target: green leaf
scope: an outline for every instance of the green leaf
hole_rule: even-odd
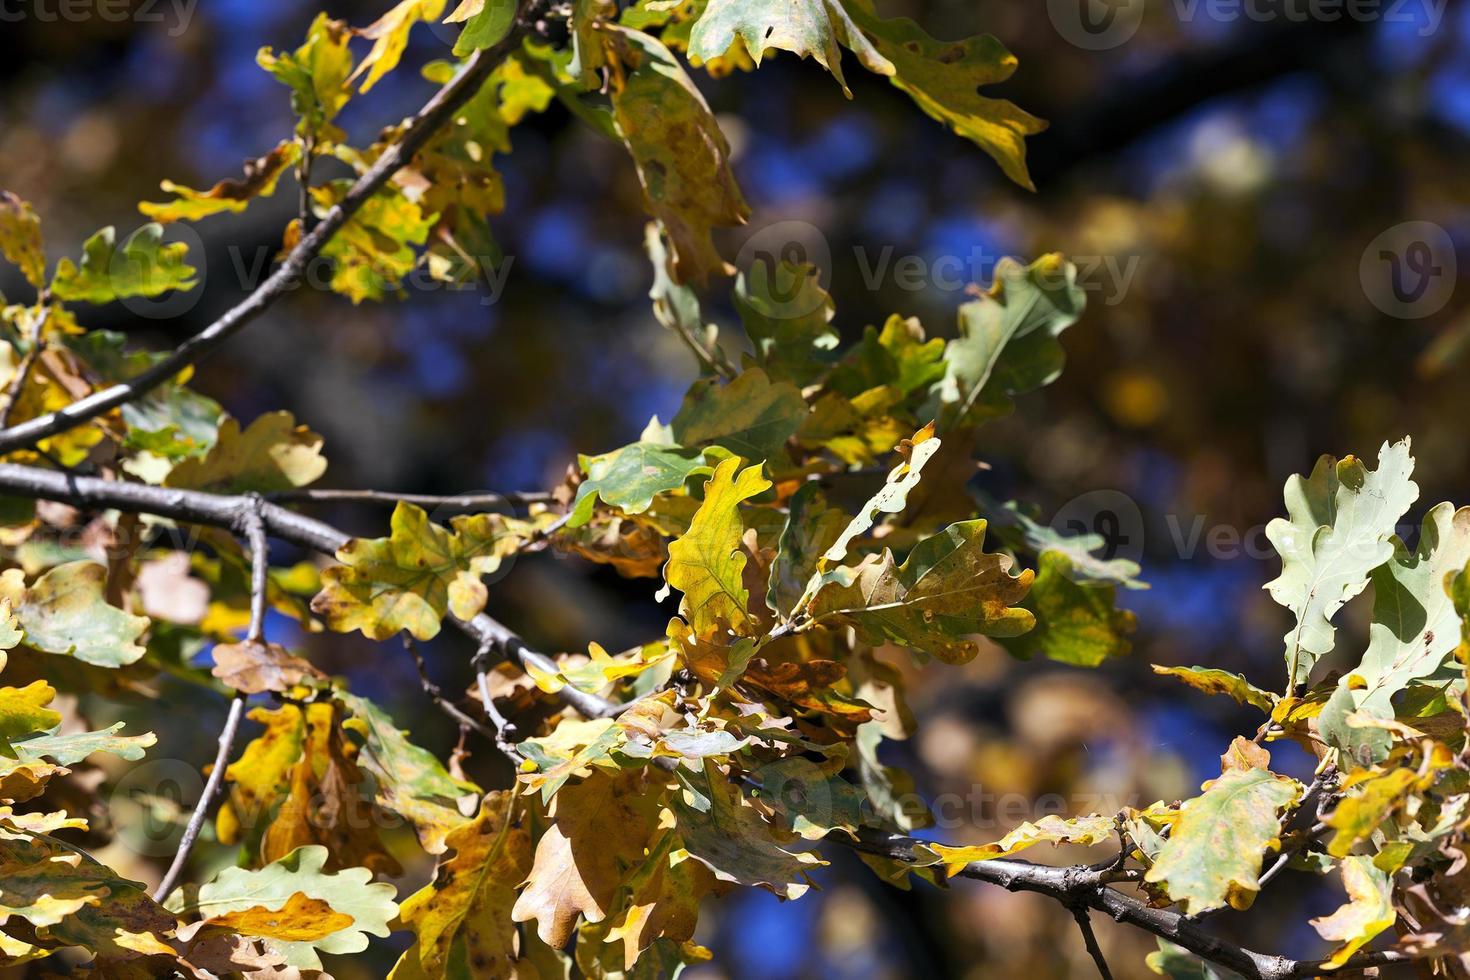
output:
[[[998,262],[991,290],[980,298],[959,308],[959,336],[948,344],[945,353],[946,377],[934,390],[947,427],[968,426],[1011,413],[1014,407],[1011,398],[1049,384],[1063,371],[1064,351],[1056,338],[1079,319],[1085,306],[1085,292],[1076,284],[1077,268],[1058,254],[1049,254],[1024,267],[1009,257]]]
[[[1350,900],[1330,915],[1311,920],[1311,924],[1323,938],[1341,943],[1322,966],[1323,971],[1337,969],[1378,935],[1393,925],[1396,919],[1392,898],[1392,882],[1389,875],[1376,867],[1372,855],[1348,856],[1341,863],[1342,882]]]
[[[723,387],[716,378],[702,378],[691,387],[671,424],[675,442],[685,446],[718,445],[752,462],[779,461],[787,440],[797,432],[808,410],[799,390],[788,382],[772,382],[761,368],[751,368]]]
[[[202,453],[215,443],[222,409],[217,402],[188,388],[185,383],[187,372],[175,379],[164,383],[123,405],[121,411],[127,427],[123,445],[129,450],[150,452],[171,460]],[[65,342],[101,380],[114,384],[126,382],[146,370],[167,355],[143,351],[128,352],[125,348],[127,337],[117,331],[91,330],[84,334],[66,338]]]
[[[1416,552],[1412,554],[1394,537],[1392,559],[1373,570],[1374,600],[1369,646],[1360,664],[1343,677],[1321,714],[1320,729],[1325,742],[1350,753],[1360,764],[1387,755],[1392,737],[1381,729],[1351,726],[1347,717],[1356,711],[1387,719],[1395,718],[1394,698],[1412,683],[1430,678],[1450,661],[1459,641],[1460,618],[1446,589],[1446,578],[1463,569],[1470,560],[1470,508],[1456,510],[1452,504],[1442,503],[1431,509],[1424,519]]]
[[[242,432],[238,421],[227,415],[220,421],[216,440],[203,458],[188,458],[175,465],[164,481],[166,486],[229,493],[253,492],[268,493],[305,486],[317,480],[326,470],[327,460],[320,454],[323,438],[303,425],[298,425],[290,412],[278,411],[259,416]]]
[[[820,286],[819,273],[815,266],[760,260],[738,276],[733,296],[734,305],[755,348],[755,362],[777,381],[791,381],[800,386],[810,382],[827,369],[825,353],[835,349],[840,338],[831,324],[835,311],[830,295]]]
[[[1261,769],[1229,769],[1201,795],[1184,803],[1172,832],[1144,880],[1163,886],[1168,896],[1190,915],[1229,905],[1242,910],[1250,907],[1259,888],[1258,875],[1264,853],[1281,832],[1281,811],[1298,801],[1303,790],[1295,781]]]
[[[293,139],[280,143],[266,155],[246,162],[242,178],[221,180],[207,191],[199,191],[165,179],[161,184],[162,189],[177,196],[177,200],[166,203],[139,203],[140,212],[155,221],[166,223],[183,220],[196,221],[215,214],[243,212],[255,198],[273,196],[281,174],[301,157],[301,144]]]
[[[1212,668],[1194,667],[1169,667],[1151,665],[1155,674],[1173,676],[1190,686],[1208,694],[1226,694],[1238,703],[1255,707],[1269,715],[1275,707],[1276,695],[1253,686],[1242,675]]]
[[[9,600],[25,634],[26,646],[45,653],[72,656],[91,665],[116,668],[137,661],[146,650],[135,642],[149,626],[149,619],[131,615],[107,603],[105,596],[107,572],[102,565],[86,560],[66,563],[51,569],[26,587],[21,569],[8,569],[0,577],[0,597]]]
[[[957,523],[917,544],[900,567],[889,550],[869,557],[855,567],[841,567],[825,574],[807,609],[812,621],[825,625],[844,623],[854,626],[865,643],[891,642],[938,657],[948,663],[965,663],[974,657],[979,649],[969,636],[979,634],[995,637],[1014,636],[1031,629],[1035,622],[1032,612],[1016,607],[1032,584],[1033,573],[1028,570],[1014,577],[1009,572],[1012,562],[1008,556],[983,552],[985,520]]]
[[[1022,636],[1001,639],[1001,644],[1014,655],[1027,660],[1038,651],[1050,659],[1082,667],[1095,667],[1107,660],[1126,655],[1131,649],[1130,637],[1136,626],[1135,614],[1115,606],[1115,589],[1111,586],[1078,583],[1068,556],[1054,551],[1045,551],[1040,555],[1039,570],[1031,589],[1021,606],[1036,615],[1036,627]]]
[[[1265,586],[1275,601],[1295,614],[1296,624],[1284,637],[1289,682],[1293,686],[1305,683],[1314,665],[1335,646],[1335,630],[1330,621],[1340,608],[1365,588],[1371,571],[1394,556],[1392,537],[1398,520],[1418,496],[1418,487],[1410,478],[1413,467],[1408,438],[1398,443],[1382,445],[1378,470],[1370,471],[1353,455],[1339,461],[1325,454],[1317,462],[1310,477],[1292,476],[1284,487],[1288,518],[1277,518],[1268,523],[1265,534],[1282,558],[1282,574]]]
[[[430,640],[439,632],[444,614],[451,612],[460,619],[470,619],[483,608],[487,593],[480,576],[496,571],[502,560],[518,551],[520,539],[500,515],[488,514],[454,517],[450,531],[429,521],[426,511],[412,504],[399,502],[392,516],[389,538],[352,540],[336,553],[340,564],[322,572],[322,591],[313,599],[312,607],[334,631],[348,632],[358,628],[369,638],[385,641],[403,629],[419,640]]]
[[[738,505],[771,488],[771,483],[762,476],[760,465],[741,468],[741,460],[732,457],[720,462],[705,487],[705,496],[686,534],[668,546],[669,558],[664,570],[666,585],[684,593],[679,610],[699,634],[724,621],[739,632],[750,624],[749,593],[742,579],[747,559],[740,546],[744,529]]]
[[[977,89],[1006,81],[1015,71],[1018,63],[1001,42],[987,34],[955,42],[943,42],[932,37],[910,18],[880,19],[874,14],[872,0],[841,0],[843,6],[872,47],[873,55],[856,49],[864,63],[872,69],[876,58],[888,61],[892,70],[878,72],[889,76],[891,83],[909,95],[924,112],[984,149],[1013,181],[1029,189],[1035,189],[1027,171],[1025,137],[1041,132],[1047,124],[1008,101],[980,96]]]
[[[407,733],[398,729],[388,715],[369,700],[339,690],[336,695],[354,716],[343,723],[343,728],[361,735],[364,744],[354,760],[374,778],[377,802],[385,810],[404,818],[413,826],[424,849],[432,855],[445,851],[447,838],[467,821],[480,792],[475,785],[452,777],[441,762],[429,751],[409,741]]]
[[[758,66],[767,48],[785,50],[804,58],[811,57],[832,74],[851,98],[850,92],[841,70],[841,45],[851,49],[868,70],[890,76],[895,68],[859,30],[839,0],[711,0],[692,29],[689,51],[691,58],[701,62],[709,62],[726,55],[738,39]]]
[[[809,841],[820,841],[835,830],[841,830],[855,840],[863,821],[867,796],[838,775],[845,761],[839,757],[821,765],[799,756],[777,760],[760,767],[756,774],[761,788],[752,794],[753,798],[765,801],[781,820],[783,828]]]
[[[503,40],[509,33],[514,23],[517,11],[517,0],[462,0],[455,10],[445,19],[444,23],[461,23],[465,24],[452,52],[458,57],[466,57],[475,51],[491,47]]]
[[[944,361],[945,342],[939,338],[926,340],[924,329],[916,318],[903,318],[895,314],[888,319],[880,332],[871,325],[866,328],[862,340],[848,350],[827,381],[828,389],[851,398],[876,388],[891,386],[906,396],[940,381],[947,371]]]
[[[812,853],[794,852],[783,847],[774,830],[712,761],[706,761],[704,771],[697,775],[679,774],[686,792],[673,802],[679,830],[689,854],[707,867],[721,880],[748,886],[762,886],[785,899],[797,899],[809,889],[808,871],[825,864]]]
[[[196,285],[196,270],[185,262],[188,246],[184,243],[163,243],[163,226],[155,223],[142,226],[118,249],[115,228],[107,227],[90,237],[84,244],[80,268],[67,257],[59,262],[51,287],[53,294],[60,300],[104,304],[131,297],[154,297],[171,290],[188,290]]]
[[[744,224],[750,213],[729,166],[730,147],[706,101],[669,50],[651,36],[610,23],[604,29],[612,37],[624,70],[616,75],[611,94],[617,131],[634,159],[649,212],[666,230],[670,246],[669,274],[678,282],[704,282],[711,272],[725,274],[730,270],[714,246],[712,228]]]
[[[19,268],[26,280],[39,291],[44,286],[46,266],[40,220],[29,203],[8,191],[0,190],[0,254]]]
[[[647,510],[658,494],[681,488],[688,477],[713,473],[701,453],[644,442],[639,442],[599,456],[579,456],[579,465],[587,479],[578,488],[568,527],[580,527],[592,518],[597,499],[627,514],[639,514]]]
[[[257,64],[291,90],[291,107],[299,121],[296,128],[297,134],[319,142],[326,140],[335,141],[341,134],[329,125],[350,98],[348,79],[352,73],[353,59],[349,45],[351,33],[345,23],[331,19],[324,13],[318,13],[309,30],[305,43],[293,52],[277,55],[267,46],[257,53]]]
[[[778,554],[771,567],[767,598],[767,605],[786,619],[793,615],[805,597],[808,587],[818,570],[821,557],[837,540],[849,523],[849,518],[839,509],[827,506],[819,484],[807,481],[791,496],[787,522],[779,540]]]
[[[191,888],[177,893],[168,906],[180,912],[197,913],[206,918],[258,907],[281,908],[297,893],[328,903],[334,911],[352,916],[352,925],[311,941],[273,942],[289,964],[300,969],[322,970],[319,952],[339,955],[366,950],[369,935],[385,937],[390,933],[389,922],[399,913],[393,884],[372,882],[372,872],[365,868],[349,868],[334,874],[322,872],[329,854],[325,847],[314,845],[299,848],[258,870],[228,867],[194,893]]]
[[[125,725],[119,722],[106,729],[97,731],[62,734],[45,734],[15,742],[13,748],[17,758],[24,762],[34,762],[49,759],[62,766],[75,765],[94,753],[105,752],[129,761],[136,761],[144,757],[146,749],[156,744],[158,738],[153,733],[131,736],[116,735]]]

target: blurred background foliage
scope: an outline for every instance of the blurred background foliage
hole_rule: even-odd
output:
[[[1403,320],[1379,312],[1359,265],[1374,238],[1402,221],[1435,221],[1463,253],[1470,244],[1470,10],[1403,3],[1383,22],[1212,21],[1208,4],[1151,3],[1137,36],[1110,51],[1088,52],[1065,41],[1036,0],[885,0],[883,13],[913,15],[940,38],[993,32],[1020,58],[1020,72],[999,91],[1053,124],[1030,143],[1037,195],[1013,186],[981,151],[937,127],[879,77],[852,71],[853,102],[816,66],[783,55],[751,77],[699,80],[736,149],[736,170],[756,215],[724,244],[735,255],[747,235],[786,221],[825,270],[847,340],[896,311],[947,337],[968,283],[987,283],[997,257],[1063,250],[1082,264],[1090,310],[1065,337],[1069,366],[1059,383],[1022,399],[1018,413],[983,430],[981,489],[1111,533],[1118,553],[1139,559],[1152,589],[1119,596],[1140,618],[1133,655],[1094,672],[1014,662],[993,646],[969,666],[910,673],[920,735],[900,747],[948,842],[996,840],[1022,819],[1186,796],[1218,771],[1216,755],[1253,719],[1151,674],[1149,663],[1219,666],[1279,688],[1284,617],[1258,588],[1278,571],[1259,529],[1281,510],[1281,483],[1322,453],[1374,455],[1384,438],[1414,437],[1422,504],[1467,497],[1470,447],[1455,425],[1470,408],[1459,351],[1470,332],[1470,291],[1460,287],[1435,314]],[[556,107],[516,128],[504,170],[508,208],[493,224],[509,273],[497,294],[410,287],[401,302],[360,306],[305,286],[201,369],[197,385],[243,419],[284,407],[327,437],[327,485],[438,493],[549,489],[576,457],[632,442],[652,414],[668,420],[696,369],[684,348],[651,317],[638,184],[625,154]],[[169,3],[148,5],[162,20],[13,21],[0,25],[0,184],[34,202],[56,254],[71,254],[101,224],[132,228],[163,177],[204,187],[270,147],[293,126],[285,93],[254,64],[257,47],[296,45],[318,4],[299,0],[209,0],[180,22]],[[818,892],[788,906],[757,891],[726,901],[700,938],[718,952],[701,977],[1086,976],[1091,970],[1072,922],[1046,900],[964,881],[947,892],[897,893],[838,853]],[[643,586],[571,557],[527,557],[492,586],[489,610],[547,652],[624,647],[661,634],[666,615]],[[163,348],[197,331],[237,298],[295,210],[295,190],[199,226],[203,286],[165,319],[104,307],[86,325],[126,330],[136,344]],[[423,744],[448,752],[455,736],[427,706],[407,655],[351,635],[299,637],[316,662],[387,705]],[[1324,948],[1305,921],[1338,903],[1292,875],[1261,902],[1290,904],[1293,915],[1223,913],[1215,922],[1233,938],[1301,957]],[[357,143],[420,104],[432,87],[403,70],[347,109],[344,126]],[[146,719],[164,746],[196,745],[202,763],[225,706],[192,700]],[[428,648],[431,669],[447,687],[469,683],[468,651],[447,637]],[[1114,964],[1141,963],[1150,941],[1104,921],[1100,939]],[[349,505],[322,515],[357,533],[382,534],[387,513]],[[442,56],[450,37],[419,28],[407,58],[415,65]],[[358,26],[377,17],[383,3],[330,1],[324,8]],[[1301,777],[1311,765],[1297,749],[1277,742],[1277,768]],[[708,299],[722,322],[736,323],[718,283]],[[1362,615],[1338,650],[1361,651]],[[377,967],[340,965],[338,977],[370,975]],[[113,821],[139,819],[117,801]]]

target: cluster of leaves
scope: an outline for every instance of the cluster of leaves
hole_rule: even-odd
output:
[[[907,775],[881,762],[882,743],[914,729],[895,655],[962,665],[987,637],[1014,654],[1091,667],[1127,653],[1134,622],[1115,592],[1144,586],[1131,562],[1097,558],[1100,539],[1058,535],[1018,504],[992,501],[968,488],[982,427],[1062,371],[1061,335],[1083,312],[1075,268],[1059,255],[998,265],[992,287],[962,307],[951,340],[897,315],[845,346],[816,268],[765,261],[738,272],[732,290],[738,332],[707,322],[697,288],[729,272],[712,234],[746,217],[724,137],[684,65],[721,73],[755,68],[771,49],[812,57],[844,86],[844,48],[1026,184],[1023,139],[1041,124],[1009,103],[977,94],[1015,69],[994,38],[939,43],[911,21],[880,19],[868,0],[575,0],[563,40],[529,31],[524,9],[503,0],[465,0],[445,19],[464,25],[452,55],[423,73],[444,83],[495,52],[488,80],[328,241],[334,289],[355,302],[385,298],[416,267],[453,281],[480,274],[495,248],[488,221],[505,203],[492,155],[510,151],[510,127],[555,99],[629,151],[646,199],[654,316],[691,348],[702,370],[671,421],[653,419],[634,443],[581,459],[554,503],[523,515],[467,514],[442,527],[416,505],[399,503],[384,538],[350,540],[329,565],[271,568],[263,598],[304,629],[425,640],[483,613],[489,576],[518,554],[553,548],[660,583],[674,611],[662,636],[613,655],[598,645],[489,680],[459,714],[517,761],[513,785],[483,788],[411,741],[383,711],[294,652],[241,632],[251,619],[250,558],[228,532],[202,530],[193,549],[168,547],[169,521],[111,511],[92,519],[22,501],[4,511],[0,649],[9,652],[0,710],[0,952],[13,964],[73,947],[93,955],[96,976],[299,976],[400,927],[413,935],[392,976],[667,976],[710,955],[692,941],[704,899],[751,886],[794,900],[811,886],[819,842],[906,833],[929,821]],[[1115,869],[1152,904],[1189,914],[1250,905],[1272,860],[1311,874],[1339,870],[1349,901],[1316,924],[1339,966],[1396,923],[1408,955],[1459,962],[1470,940],[1462,899],[1470,512],[1432,508],[1411,553],[1395,531],[1417,494],[1407,442],[1384,448],[1378,468],[1327,458],[1286,487],[1287,516],[1268,529],[1284,565],[1269,591],[1292,614],[1281,695],[1208,667],[1157,669],[1263,711],[1256,739],[1237,739],[1197,798],[1111,813],[1044,818],[988,845],[919,845],[901,857],[864,854],[885,880],[933,882],[1044,842],[1123,846]],[[174,200],[141,205],[153,220],[122,243],[106,228],[49,273],[38,217],[13,195],[0,198],[0,250],[36,290],[35,302],[4,305],[4,424],[36,419],[146,372],[159,359],[80,325],[71,306],[152,297],[194,285],[184,247],[165,243],[161,224],[241,211],[294,167],[308,205],[283,236],[289,250],[350,197],[353,180],[312,184],[313,164],[328,157],[364,176],[397,147],[411,121],[355,148],[333,119],[398,65],[414,25],[445,18],[444,0],[405,0],[360,31],[321,15],[294,52],[261,51],[259,65],[287,87],[299,122],[292,137],[207,191],[165,183]],[[204,883],[157,896],[65,841],[88,821],[44,808],[42,793],[98,752],[136,761],[153,738],[79,729],[51,707],[57,690],[148,693],[158,673],[249,699],[258,733],[221,774],[227,792],[211,831],[239,860]],[[189,387],[187,373],[7,457],[37,466],[89,467],[141,487],[252,496],[306,487],[324,475],[323,439],[282,411],[243,425]],[[1318,679],[1339,611],[1373,582],[1372,640],[1352,670]],[[387,828],[406,825],[437,865],[432,881],[397,905]],[[1285,737],[1309,747],[1322,763],[1311,787],[1272,772],[1266,743]],[[1170,946],[1150,964],[1180,977],[1210,969]],[[577,712],[591,697],[617,710]]]

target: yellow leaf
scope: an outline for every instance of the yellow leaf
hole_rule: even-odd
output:
[[[1075,844],[1090,846],[1104,843],[1112,837],[1115,827],[1114,817],[1094,815],[1068,819],[1055,815],[1047,815],[1036,823],[1026,822],[995,843],[980,846],[952,847],[941,845],[930,845],[944,860],[947,874],[954,875],[971,862],[1009,857],[1042,842]]]
[[[747,561],[740,544],[744,529],[738,505],[772,487],[758,465],[741,469],[741,460],[731,457],[721,462],[705,487],[705,498],[685,535],[669,545],[669,558],[664,574],[668,585],[685,593],[679,609],[696,632],[702,632],[723,620],[738,632],[750,626],[752,619],[748,609],[749,593],[741,578]]]
[[[1346,857],[1341,866],[1342,879],[1349,901],[1331,915],[1311,920],[1311,924],[1323,938],[1342,943],[1322,967],[1326,971],[1340,967],[1360,949],[1395,922],[1396,914],[1391,901],[1392,882],[1388,874],[1374,866],[1372,855]]]
[[[205,921],[206,926],[232,929],[244,935],[289,941],[307,941],[319,939],[352,925],[354,917],[334,910],[328,902],[298,892],[293,894],[281,908],[273,910],[259,905],[243,910],[229,912]]]
[[[348,80],[349,84],[366,73],[360,92],[366,93],[385,75],[397,66],[407,45],[409,34],[413,26],[421,21],[434,22],[442,15],[446,0],[402,0],[367,28],[354,29],[354,33],[374,41],[373,47]]]

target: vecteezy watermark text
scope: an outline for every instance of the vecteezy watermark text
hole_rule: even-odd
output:
[[[111,23],[168,24],[168,35],[175,38],[187,31],[199,0],[0,0],[0,22],[11,23],[34,21],[41,23],[78,23],[93,19]]]
[[[1136,34],[1150,5],[1169,8],[1180,24],[1200,22],[1231,24],[1242,22],[1336,23],[1345,21],[1411,24],[1419,35],[1427,37],[1437,32],[1443,23],[1447,0],[1047,0],[1047,13],[1054,27],[1065,40],[1082,49],[1098,51],[1116,48],[1128,42]]]

